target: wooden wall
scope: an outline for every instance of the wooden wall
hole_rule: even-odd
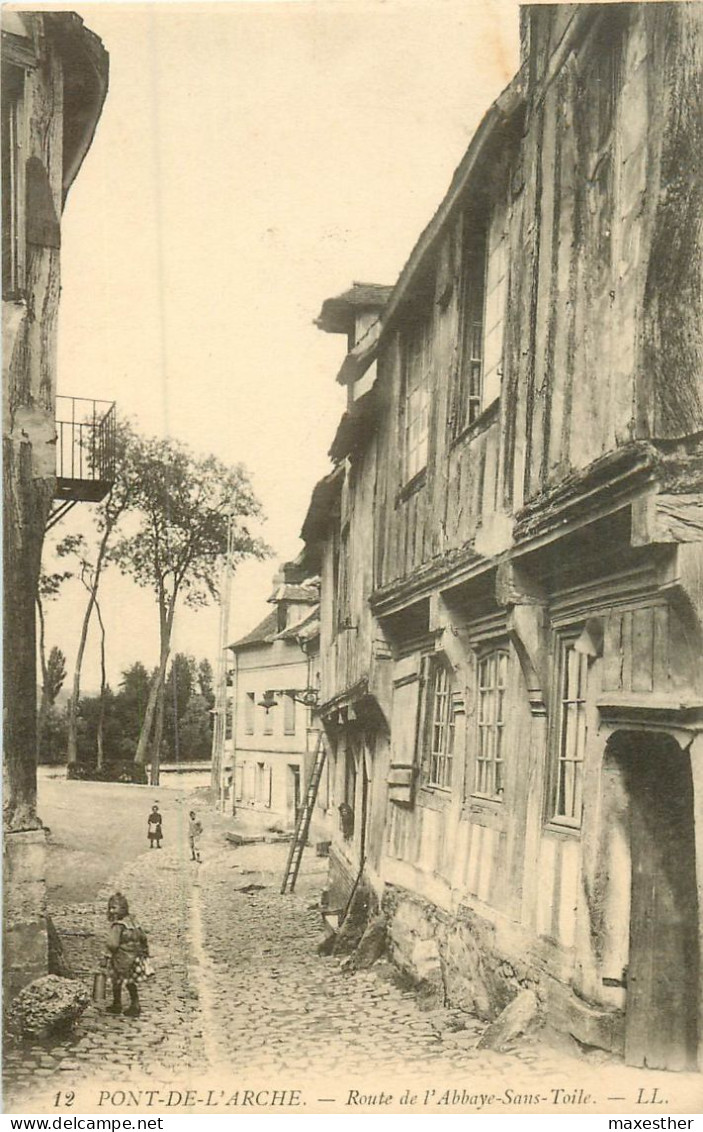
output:
[[[516,152],[504,156],[504,166],[479,169],[445,228],[432,261],[396,325],[381,344],[378,381],[381,387],[375,586],[382,587],[406,577],[443,553],[471,545],[496,512],[508,518],[575,471],[636,438],[693,434],[703,427],[703,334],[699,309],[703,286],[698,223],[703,192],[700,162],[684,160],[703,139],[699,46],[700,6],[666,4],[599,7],[599,20],[583,23],[570,50],[564,49],[577,8],[536,12],[531,32],[532,87],[528,89],[525,134]],[[471,223],[472,197],[484,190],[487,178],[508,211],[509,277],[501,403],[458,440],[452,437],[452,389],[460,359],[463,227]],[[417,318],[430,318],[432,344],[427,374],[431,407],[428,463],[424,479],[408,488],[402,480],[403,340]],[[617,77],[613,106],[603,105],[594,94],[605,81],[608,58]],[[675,262],[681,262],[685,302],[679,302]]]
[[[524,849],[527,814],[525,782],[535,778],[530,764],[534,756],[529,740],[531,722],[522,670],[515,652],[509,648],[508,682],[505,705],[505,791],[502,801],[480,798],[473,790],[477,744],[476,727],[476,657],[470,643],[459,646],[453,638],[450,648],[455,690],[465,704],[465,711],[457,716],[451,791],[428,790],[419,781],[413,808],[389,805],[386,838],[388,859],[412,866],[406,877],[407,883],[444,903],[450,891],[454,898],[476,900],[516,920],[520,917],[525,856]],[[397,671],[407,674],[411,657],[395,663]],[[418,672],[422,662],[419,652],[413,660]]]
[[[322,703],[350,688],[369,673],[373,632],[373,621],[368,604],[368,595],[373,587],[373,553],[376,450],[373,442],[351,463],[347,460],[339,507],[339,518],[335,520],[342,532],[346,529],[346,562],[339,562],[339,574],[346,573],[345,583],[348,596],[345,617],[340,621],[334,586],[334,546],[331,538],[325,543],[321,593],[321,623]]]
[[[378,769],[374,799],[373,864],[385,882],[450,912],[470,907],[499,931],[506,925],[534,960],[594,1003],[622,1007],[624,989],[616,984],[627,961],[627,849],[620,825],[602,842],[602,807],[623,814],[622,784],[604,758],[608,729],[601,708],[658,696],[672,701],[700,690],[700,641],[693,618],[652,575],[644,583],[625,577],[626,563],[605,563],[596,580],[566,541],[555,552],[571,556],[567,597],[560,593],[558,573],[544,566],[543,615],[532,642],[544,663],[529,689],[506,622],[494,638],[511,652],[505,735],[505,792],[502,800],[477,798],[471,789],[476,736],[476,652],[489,638],[474,639],[477,597],[443,599],[442,569],[463,551],[491,558],[511,546],[511,523],[521,509],[601,457],[635,440],[694,434],[703,428],[701,404],[700,230],[692,224],[694,206],[700,210],[700,162],[680,160],[702,136],[698,35],[703,42],[703,5],[597,6],[548,6],[529,14],[529,80],[524,133],[515,149],[481,168],[447,222],[406,303],[382,337],[378,361],[376,433],[373,442],[347,471],[339,521],[349,529],[349,630],[333,629],[331,547],[327,549],[323,580],[323,700],[341,694],[373,669],[374,638],[383,632],[369,615],[368,596],[387,586],[398,606],[413,601],[407,583],[432,562],[438,567],[426,648],[446,652],[467,709],[457,725],[453,789],[402,788],[385,804]],[[462,259],[474,194],[488,184],[506,213],[510,253],[501,397],[457,437],[453,421],[462,318]],[[545,799],[556,714],[548,691],[555,674],[556,634],[565,629],[581,632],[588,617],[600,623],[603,640],[592,656],[588,689],[583,828],[547,821]],[[404,341],[420,319],[428,324],[429,447],[425,472],[403,483]],[[391,772],[408,769],[413,695],[421,697],[422,652],[415,640],[393,641],[398,655],[387,663]],[[617,81],[612,108],[594,96],[610,45]],[[686,309],[675,298],[675,257],[680,258]],[[488,549],[488,530],[508,532],[507,540]],[[613,545],[630,548],[626,526],[618,527]],[[384,622],[390,643],[395,612]],[[613,588],[606,573],[621,570]],[[610,886],[610,866],[621,876]],[[418,688],[408,682],[414,664]]]

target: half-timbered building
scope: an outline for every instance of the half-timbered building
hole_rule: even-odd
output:
[[[359,286],[323,306],[318,325],[349,338],[340,378],[349,388],[348,404],[332,447],[333,470],[315,489],[303,530],[310,569],[321,572],[321,716],[330,744],[332,804],[341,813],[331,857],[329,901],[341,909],[359,884],[388,916],[389,947],[397,963],[453,1003],[491,1019],[525,987],[534,987],[548,1020],[584,1043],[623,1052],[628,1063],[675,1069],[696,1066],[701,1033],[700,895],[703,884],[703,670],[700,665],[703,591],[701,216],[703,5],[663,4],[538,5],[522,9],[520,71],[480,124],[445,196],[391,290],[376,287],[376,319],[358,320]]]

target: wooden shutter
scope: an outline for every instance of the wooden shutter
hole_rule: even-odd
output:
[[[246,692],[244,700],[245,728],[245,734],[250,735],[254,734],[255,700],[255,694],[251,692]]]
[[[391,732],[391,757],[388,783],[390,800],[400,805],[412,805],[414,797],[414,788],[418,773],[418,732],[421,691],[424,683],[419,672],[415,672],[395,682],[393,693]]]
[[[296,703],[291,695],[284,695],[284,735],[294,735],[296,727],[295,715],[296,711]]]

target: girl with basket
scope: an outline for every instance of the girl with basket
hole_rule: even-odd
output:
[[[130,1003],[123,1013],[130,1017],[139,1017],[140,1011],[137,984],[154,974],[149,961],[149,948],[146,934],[129,910],[127,899],[119,892],[108,898],[107,917],[110,926],[106,941],[107,952],[104,962],[111,976],[113,991],[113,1004],[107,1008],[107,1013],[118,1015],[122,1013],[122,983],[126,984],[130,999]]]

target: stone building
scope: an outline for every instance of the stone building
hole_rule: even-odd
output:
[[[321,718],[330,742],[331,805],[346,807],[332,846],[329,903],[342,909],[358,879],[388,916],[390,949],[397,963],[453,1003],[493,1019],[523,986],[534,987],[547,1019],[585,1044],[622,1052],[630,1064],[676,1069],[698,1065],[701,1030],[700,893],[703,885],[703,669],[701,662],[703,549],[702,210],[703,5],[665,4],[529,5],[521,10],[521,70],[482,120],[443,200],[391,290],[377,289],[377,321],[355,326],[354,290],[323,305],[319,326],[349,337],[340,379],[349,385],[348,404],[331,451],[333,469],[314,491],[303,531],[309,568],[321,574]]]
[[[87,450],[70,426],[57,446],[56,399],[56,336],[60,282],[61,213],[69,191],[90,146],[107,91],[108,58],[101,42],[73,12],[2,11],[2,255],[4,558],[4,821],[5,847],[4,922],[5,1002],[20,987],[47,969],[43,868],[45,834],[36,812],[36,674],[35,601],[44,533],[56,501],[60,508],[80,498],[100,498],[106,487],[100,476],[110,474],[98,458],[78,467]],[[68,460],[57,478],[57,447]]]
[[[317,689],[319,666],[319,586],[310,581],[300,584],[287,580],[285,569],[274,581],[270,612],[256,627],[229,647],[234,659],[231,675],[232,724],[231,751],[225,758],[232,769],[234,813],[255,818],[260,825],[292,829],[302,803],[319,730],[313,720],[311,707],[305,703],[307,689]]]

